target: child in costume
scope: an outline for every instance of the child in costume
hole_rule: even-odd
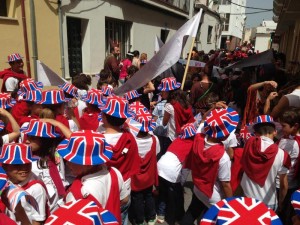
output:
[[[32,157],[31,148],[30,146],[22,143],[18,144],[14,143],[15,144],[3,144],[2,151],[0,157],[0,161],[2,164],[4,170],[6,171],[9,181],[10,182],[21,187],[29,193],[35,199],[38,204],[39,209],[37,211],[28,206],[26,201],[21,202],[24,209],[28,218],[32,224],[37,225],[42,224],[46,219],[49,212],[47,191],[45,185],[31,170],[32,164],[36,159]],[[7,214],[12,218],[15,219],[14,215],[11,211],[7,210]]]
[[[58,153],[67,161],[67,165],[76,177],[70,188],[66,196],[65,201],[67,203],[74,200],[87,199],[94,201],[100,208],[105,208],[112,212],[119,222],[121,221],[120,207],[120,203],[127,195],[124,186],[124,182],[120,173],[116,168],[106,166],[105,164],[109,161],[113,154],[111,146],[107,143],[103,134],[89,130],[83,130],[72,133],[70,139],[66,139],[61,142],[57,148]]]

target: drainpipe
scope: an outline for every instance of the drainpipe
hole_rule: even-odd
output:
[[[34,71],[34,75],[37,80],[37,62],[38,56],[37,43],[36,26],[35,8],[33,0],[31,0],[29,1],[30,5],[30,11],[31,27],[32,45],[32,55]]]
[[[59,23],[60,43],[61,59],[61,67],[62,77],[65,78],[65,65],[64,54],[63,33],[63,17],[61,9],[61,0],[58,0],[58,13]]]
[[[31,77],[30,62],[29,55],[28,40],[27,31],[26,20],[25,9],[25,5],[24,1],[26,0],[21,0],[21,10],[22,16],[23,32],[24,39],[25,51],[25,55],[27,70],[28,77]]]

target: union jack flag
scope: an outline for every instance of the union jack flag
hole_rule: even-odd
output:
[[[117,225],[119,224],[113,214],[108,211],[104,209],[100,209],[94,202],[86,199],[81,199],[81,200],[70,202],[62,206],[53,213],[46,221],[45,225],[69,225],[73,224],[92,225]]]
[[[73,84],[66,82],[62,85],[59,85],[57,86],[65,92],[77,98],[78,96],[78,88],[73,85]]]
[[[19,96],[22,99],[20,100],[29,101],[36,102],[40,102],[42,98],[42,91],[40,90],[30,90],[32,91],[28,91],[20,93]]]
[[[106,100],[105,99],[105,98],[102,91],[95,89],[91,89],[93,90],[88,91],[86,96],[84,97],[86,98],[82,98],[82,101],[84,101],[90,104],[97,105],[104,105]]]
[[[0,161],[5,164],[23,164],[30,163],[36,159],[32,157],[31,146],[26,144],[20,143],[9,143],[3,145],[0,157]]]
[[[8,62],[13,62],[19,60],[21,60],[23,57],[18,53],[14,53],[8,56]]]
[[[5,123],[1,120],[0,121],[0,130],[1,132],[4,128],[5,127]]]
[[[152,119],[152,114],[146,111],[141,110],[137,112],[136,111],[136,115],[134,119],[135,120],[140,123],[141,123],[142,126],[141,126],[140,130],[144,132],[148,132],[154,130],[156,126],[156,122]]]
[[[225,109],[221,108],[223,109],[216,109],[212,110],[210,114],[207,117],[204,124],[204,129],[205,133],[214,138],[219,138],[227,136],[235,129],[238,124],[239,120],[239,116],[237,112],[234,110],[230,108]]]
[[[131,90],[133,91],[130,91],[126,93],[125,93],[123,97],[127,100],[129,101],[129,100],[137,98],[141,96],[141,94],[140,94],[135,90]]]
[[[182,126],[181,130],[181,134],[178,136],[183,139],[189,138],[195,135],[197,131],[196,127],[195,127],[194,123],[187,123],[189,124],[184,124],[186,125]]]
[[[129,131],[135,136],[137,136],[142,126],[142,124],[138,122],[131,118],[128,118],[123,125],[123,128],[128,130]]]
[[[53,138],[60,137],[60,135],[55,132],[55,128],[52,124],[44,122],[41,121],[36,119],[31,119],[28,125],[28,127],[22,128],[20,129],[22,133],[32,136],[45,137],[49,138]]]
[[[18,92],[19,95],[21,92],[25,92],[37,90],[41,90],[43,87],[43,83],[41,82],[37,82],[33,79],[31,78],[29,78],[22,80],[19,85],[20,87],[20,88]]]
[[[10,94],[6,93],[0,93],[0,108],[4,108],[5,109],[10,108],[15,105],[16,101],[15,103],[15,100],[13,100]]]
[[[107,100],[105,105],[99,107],[101,110],[103,112],[114,117],[121,118],[129,118],[134,116],[133,112],[131,112],[129,106],[128,101],[123,98],[115,96],[111,96],[113,97],[107,97]]]
[[[70,99],[66,98],[65,99],[65,95],[63,91],[64,90],[44,90],[46,91],[42,91],[42,97],[41,101],[38,102],[38,104],[58,104],[70,101]]]
[[[106,141],[103,134],[90,130],[83,130],[77,131],[72,133],[70,139],[65,139],[58,145],[57,150],[62,157],[68,161],[78,164],[83,165],[99,165],[105,163],[111,159],[113,153],[112,148]]]
[[[161,80],[161,84],[158,86],[158,90],[163,91],[169,91],[174,90],[180,88],[181,84],[182,83],[177,82],[175,77],[167,77],[169,78],[165,78]]]
[[[132,103],[129,105],[129,106],[132,111],[136,114],[137,114],[141,111],[146,112],[148,112],[148,110],[141,102],[137,101]]]
[[[113,94],[113,88],[111,86],[107,85],[106,86],[102,86],[101,90],[105,96],[112,96]]]
[[[295,211],[299,216],[300,214],[300,189],[299,189],[293,193],[291,199],[291,203]]]
[[[253,134],[250,132],[249,133],[248,126],[250,125],[247,125],[242,128],[241,129],[239,134],[240,138],[241,138],[245,141],[249,139],[251,137],[255,135]]]
[[[1,166],[0,169],[0,196],[2,192],[6,187],[7,185],[7,175],[5,171]]]

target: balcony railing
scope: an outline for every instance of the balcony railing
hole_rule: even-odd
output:
[[[153,0],[157,2],[162,2],[166,4],[179,9],[186,12],[189,12],[190,8],[190,0]]]

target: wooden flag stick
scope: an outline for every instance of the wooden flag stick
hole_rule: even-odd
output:
[[[181,87],[181,90],[183,90],[187,74],[190,62],[190,60],[191,56],[195,41],[195,37],[193,37],[192,40],[192,42],[188,57],[186,65],[184,74]]]

